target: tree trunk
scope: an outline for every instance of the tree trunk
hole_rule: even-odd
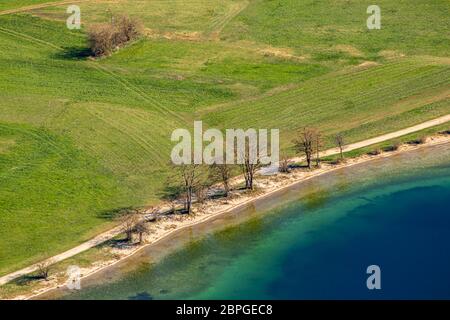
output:
[[[185,208],[188,214],[191,214],[192,210],[192,190],[189,186],[187,189],[186,200]]]
[[[311,154],[307,153],[306,158],[307,162],[307,166],[310,170],[311,168]]]
[[[228,197],[229,193],[229,186],[228,181],[224,181],[223,183],[224,185],[224,189],[225,197]]]

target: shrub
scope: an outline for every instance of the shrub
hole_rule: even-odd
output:
[[[47,280],[49,276],[50,271],[51,261],[44,261],[37,264],[37,277],[41,279]]]
[[[94,56],[102,56],[111,54],[115,49],[125,44],[138,38],[142,32],[142,25],[138,20],[132,19],[127,16],[122,16],[115,20],[118,21],[113,24],[109,23],[101,24],[97,24],[91,27],[88,33],[89,46]]]
[[[402,142],[398,140],[395,140],[393,143],[392,148],[394,151],[398,150],[402,144]]]
[[[94,56],[100,56],[107,55],[111,54],[114,48],[115,37],[114,32],[114,28],[109,24],[98,24],[90,28],[88,35],[89,42],[89,46]]]
[[[124,15],[124,16],[119,17],[117,21],[117,26],[120,39],[122,42],[120,43],[124,43],[135,40],[142,34],[143,27],[140,21],[136,19],[133,19],[129,17]]]
[[[283,156],[279,163],[279,172],[284,173],[288,173],[290,172],[290,168],[291,162],[288,158],[287,156]]]
[[[391,151],[395,151],[399,149],[402,144],[399,140],[395,140],[392,145],[388,146],[384,148],[383,147],[383,151],[387,151],[387,152]]]
[[[427,136],[423,136],[419,138],[408,142],[408,144],[413,144],[411,145],[417,144],[415,145],[419,144],[423,144],[427,142],[428,137]]]
[[[346,163],[346,159],[344,158],[340,158],[340,157],[331,162],[332,165],[337,165],[341,164]]]
[[[368,152],[368,155],[372,155],[373,156],[378,155],[382,153],[382,150],[379,148],[376,149],[372,151]]]

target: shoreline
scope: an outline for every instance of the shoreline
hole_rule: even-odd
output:
[[[143,245],[123,249],[109,248],[111,252],[121,255],[116,259],[108,261],[98,261],[88,268],[82,268],[82,272],[81,280],[85,279],[103,271],[133,256],[144,249],[147,249],[157,245],[168,238],[175,233],[180,232],[190,227],[209,222],[225,214],[241,208],[251,203],[270,196],[278,192],[313,178],[342,169],[369,162],[378,159],[386,158],[406,152],[419,150],[434,146],[450,143],[450,136],[446,135],[437,135],[429,138],[428,142],[418,145],[403,145],[396,151],[383,152],[377,155],[362,155],[355,158],[346,159],[346,163],[334,165],[323,164],[322,167],[311,171],[292,172],[286,175],[280,174],[266,177],[265,189],[262,182],[257,180],[259,192],[257,194],[243,195],[229,201],[225,201],[227,204],[216,204],[222,200],[210,200],[203,206],[199,210],[196,206],[193,217],[181,217],[182,222],[169,218],[154,224],[159,224],[155,233],[146,238]],[[11,298],[14,300],[25,300],[38,298],[43,295],[64,286],[65,282],[61,282],[53,278],[54,282],[49,281],[48,285],[42,288],[36,290],[29,294],[21,295]],[[278,179],[281,175],[286,178],[281,181]],[[172,218],[181,218],[176,216]],[[178,225],[174,224],[178,221]]]
[[[206,223],[217,217],[238,209],[258,200],[268,197],[278,192],[317,177],[342,169],[369,162],[373,160],[386,158],[403,153],[423,149],[430,147],[450,143],[450,137],[446,136],[432,136],[427,143],[419,145],[402,145],[397,151],[384,152],[378,155],[362,155],[358,157],[347,159],[345,163],[336,165],[323,165],[323,167],[309,172],[290,172],[291,177],[281,182],[273,184],[267,188],[262,190],[259,194],[241,197],[236,201],[222,209],[213,213],[207,213],[217,207],[213,204],[209,203],[200,215],[195,209],[195,214],[192,219],[183,221],[178,227],[159,233],[153,241],[148,242],[127,252],[121,252],[124,254],[120,258],[109,263],[105,261],[105,264],[86,269],[82,273],[82,280],[101,272],[131,257],[144,249],[157,245],[168,238],[175,233],[196,225]],[[57,289],[65,284],[57,284],[40,290],[30,295],[14,297],[14,299],[33,299]],[[280,175],[270,176],[266,180],[273,180]]]

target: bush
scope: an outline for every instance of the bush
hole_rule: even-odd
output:
[[[368,155],[372,155],[373,156],[378,155],[382,153],[382,150],[378,148],[372,151],[368,152]]]
[[[41,279],[47,280],[49,276],[50,273],[51,261],[45,261],[37,264],[37,277]]]
[[[121,43],[124,43],[135,40],[142,34],[143,28],[143,27],[140,21],[131,18],[127,16],[120,16],[117,22],[117,26],[120,39]]]
[[[399,149],[402,144],[399,140],[395,140],[392,145],[388,146],[384,148],[383,147],[383,151],[389,152],[391,151],[395,151]]]
[[[392,148],[394,151],[398,150],[402,144],[402,142],[398,140],[395,140],[393,143]]]
[[[427,142],[428,137],[427,136],[423,136],[419,138],[408,142],[408,144],[416,145],[421,144],[423,144]]]
[[[114,34],[113,27],[108,24],[99,24],[93,26],[89,31],[88,36],[89,42],[89,46],[94,56],[100,56],[107,55],[111,54],[114,48]]]
[[[332,161],[331,162],[332,165],[338,165],[346,163],[346,159],[344,158],[340,158],[340,157]]]
[[[289,173],[291,168],[290,165],[291,165],[291,161],[286,157],[288,156],[283,156],[281,160],[279,162],[279,172],[282,173]]]
[[[127,16],[122,16],[117,19],[117,22],[113,24],[109,23],[101,24],[97,24],[91,27],[88,33],[89,46],[94,56],[102,56],[111,54],[115,49],[127,43],[136,39],[141,35],[142,31],[141,23],[137,20],[132,19]]]

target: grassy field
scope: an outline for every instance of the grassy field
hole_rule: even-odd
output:
[[[16,9],[28,6],[38,5],[46,3],[58,2],[58,0],[3,0],[0,4],[0,11],[14,9]]]
[[[401,127],[406,127],[425,119],[431,119],[448,113],[450,109],[449,86],[450,64],[431,64],[421,59],[405,59],[400,61],[362,70],[354,69],[336,74],[330,74],[306,82],[299,88],[254,101],[247,101],[212,110],[205,114],[204,118],[210,126],[217,127],[229,126],[239,128],[243,128],[255,126],[265,128],[280,128],[283,142],[286,147],[291,143],[290,139],[301,126],[319,126],[326,136],[342,132],[349,143],[375,136],[381,131],[389,132]]]
[[[343,53],[359,56],[376,57],[382,57],[392,51],[407,54],[422,54],[443,55],[447,56],[450,51],[450,26],[447,19],[450,13],[450,7],[448,1],[444,0],[425,1],[419,0],[400,0],[396,1],[382,0],[375,2],[381,9],[382,22],[381,30],[367,30],[366,23],[368,15],[366,11],[368,6],[375,3],[366,0],[318,1],[311,0],[303,1],[292,0],[272,1],[256,0],[251,2],[247,9],[227,25],[222,36],[225,39],[259,41],[278,47],[283,46],[293,48],[301,55],[321,56],[325,59],[333,58]]]
[[[65,6],[48,7],[24,13],[0,16],[0,235],[0,275],[76,245],[112,225],[112,213],[121,208],[158,203],[166,180],[171,147],[170,134],[174,128],[191,128],[193,120],[203,119],[209,127],[228,128],[281,128],[282,147],[289,153],[293,136],[298,129],[306,125],[318,126],[327,138],[340,131],[349,143],[413,125],[450,112],[449,4],[438,0],[430,4],[406,1],[380,1],[383,17],[382,31],[365,31],[367,4],[363,1],[260,1],[234,0],[108,1],[81,2],[83,30],[69,31],[65,26]],[[108,21],[111,14],[126,13],[141,18],[149,35],[106,58],[91,60],[86,57],[86,28],[93,23]],[[1,1],[0,11],[49,1]]]

